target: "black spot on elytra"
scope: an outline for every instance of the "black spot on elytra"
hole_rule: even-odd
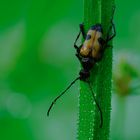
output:
[[[86,41],[87,40],[91,39],[91,35],[89,33],[86,37]]]

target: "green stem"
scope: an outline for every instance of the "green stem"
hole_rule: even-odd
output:
[[[80,84],[81,85],[79,101],[79,117],[78,136],[78,140],[108,140],[109,138],[110,126],[110,120],[111,100],[111,90],[112,70],[112,51],[111,47],[105,50],[105,52],[101,62],[100,62],[95,66],[91,72],[91,76],[90,81],[91,81],[93,90],[96,95],[96,99],[102,111],[103,115],[103,126],[104,127],[100,128],[100,122],[101,120],[99,111],[93,99],[91,92],[87,83],[81,81]],[[105,37],[109,27],[112,14],[112,8],[114,5],[114,0],[84,0],[84,23],[86,31],[90,28],[91,25],[96,25],[94,24],[100,23],[102,24],[104,33],[104,37]]]

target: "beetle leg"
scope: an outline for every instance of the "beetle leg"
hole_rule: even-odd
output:
[[[113,12],[111,20],[111,24],[108,30],[107,35],[105,41],[103,38],[99,38],[98,40],[100,44],[101,49],[101,53],[103,53],[104,52],[106,48],[111,47],[113,47],[107,43],[112,40],[116,35],[116,31],[115,24],[113,22],[113,18],[115,10],[115,6],[113,6]],[[112,35],[110,35],[110,33],[112,30]]]
[[[84,39],[86,38],[86,34],[84,28],[84,24],[80,24],[79,26],[80,28],[80,32],[78,34],[74,43],[74,47],[76,50],[77,51],[76,56],[80,62],[81,63],[82,63],[82,59],[80,55],[80,50],[83,44],[82,44],[79,46],[76,45],[78,39],[79,39],[81,32]]]
[[[76,56],[80,62],[81,64],[82,60],[82,59],[78,53],[76,53]]]
[[[106,43],[113,39],[116,35],[116,30],[115,25],[112,21],[111,24],[111,25],[107,35]],[[110,37],[109,35],[109,31],[110,33],[111,29],[113,29],[113,33]]]
[[[82,46],[82,44],[78,47],[77,45],[78,50],[77,48],[77,53],[75,54],[79,61],[82,62],[82,59],[80,55],[80,50]]]
[[[79,24],[80,30],[78,34],[74,43],[75,46],[73,47],[77,48],[76,43],[79,38],[81,33],[82,33],[83,38],[85,39],[86,38],[86,34],[84,28],[84,24],[80,24],[80,26]]]
[[[84,39],[86,39],[86,35],[84,27],[84,24],[83,23],[79,25],[80,29],[81,32]]]
[[[80,36],[81,32],[81,30],[78,34],[74,43],[74,47],[76,50],[80,48],[76,45],[76,43]]]
[[[115,25],[113,22],[114,12],[115,14],[115,8],[117,7],[113,6],[113,12],[111,20],[111,24],[108,31],[107,35],[106,42],[107,43],[111,40],[116,36],[116,32]],[[110,33],[112,31],[113,33],[110,37]],[[112,30],[113,28],[113,32]]]
[[[75,50],[76,49],[77,54],[80,54],[80,50],[83,44],[82,44],[79,46],[78,47],[75,43],[74,46]]]
[[[116,31],[114,23],[111,21],[111,25],[108,31],[106,40],[104,40],[101,38],[97,39],[99,40],[99,43],[100,41],[103,48],[102,50],[103,52],[106,48],[113,47],[107,43],[112,40],[116,35]],[[112,30],[113,33],[110,37],[110,34],[108,33],[110,33],[113,28],[113,32]],[[102,45],[102,43],[103,43],[103,44]]]
[[[79,24],[80,30],[78,34],[74,43],[74,47],[77,51],[79,54],[80,49],[82,46],[81,44],[79,48],[76,44],[78,39],[79,39],[81,32],[83,37],[85,40],[86,36],[84,28],[84,24],[80,24],[80,26]]]

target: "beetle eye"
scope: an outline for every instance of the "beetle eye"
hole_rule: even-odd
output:
[[[86,41],[87,40],[91,39],[91,35],[88,34],[86,37]]]

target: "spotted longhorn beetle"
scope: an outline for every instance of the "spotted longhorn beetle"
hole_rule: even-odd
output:
[[[111,20],[111,24],[107,33],[107,35],[105,39],[103,39],[103,32],[102,25],[100,24],[98,24],[91,26],[86,35],[86,32],[85,34],[84,25],[82,24],[80,24],[80,31],[74,43],[74,47],[76,50],[76,55],[82,66],[81,71],[80,69],[79,75],[61,94],[54,99],[49,108],[47,114],[49,116],[50,111],[55,103],[77,80],[80,80],[88,83],[88,84],[93,96],[93,98],[99,110],[101,120],[100,127],[102,127],[103,123],[102,111],[95,97],[91,84],[89,80],[91,68],[92,69],[96,63],[102,60],[103,54],[106,48],[109,46],[108,43],[110,41],[116,36],[116,32],[114,22],[113,24],[113,19],[115,8],[113,8],[113,12]],[[79,40],[80,35],[81,33],[85,41],[79,46],[76,45],[78,38]],[[112,31],[112,33],[110,36],[110,32]]]

